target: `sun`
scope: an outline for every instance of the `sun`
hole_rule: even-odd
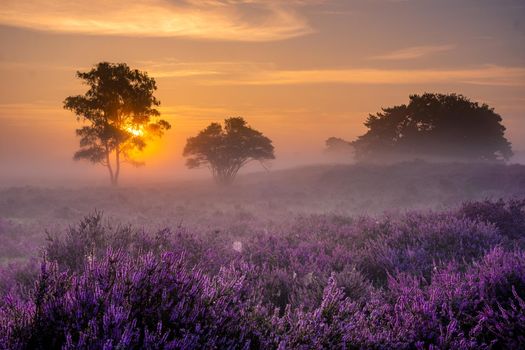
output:
[[[126,132],[127,131],[135,137],[143,136],[144,134],[144,130],[140,127],[133,126],[129,126],[126,128]]]

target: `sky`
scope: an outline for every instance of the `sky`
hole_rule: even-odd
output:
[[[83,94],[87,89],[75,76],[76,71],[86,71],[100,61],[121,62],[145,71],[157,81],[161,114],[173,125],[162,140],[154,142],[144,152],[145,168],[124,168],[121,179],[169,179],[205,176],[204,172],[185,169],[182,151],[186,140],[211,122],[234,116],[242,116],[254,127],[273,140],[277,156],[270,169],[327,161],[323,154],[324,141],[331,136],[352,140],[366,131],[363,123],[369,114],[390,106],[407,103],[409,94],[428,92],[460,93],[476,101],[490,104],[502,117],[518,160],[525,147],[525,0],[520,0],[201,0],[0,0],[0,184],[15,181],[37,182],[52,179],[66,182],[82,178],[107,182],[106,169],[83,162],[76,162],[71,158],[79,145],[74,130],[82,125],[71,112],[61,108],[66,96]]]

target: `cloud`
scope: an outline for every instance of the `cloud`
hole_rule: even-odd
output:
[[[0,9],[0,24],[10,26],[26,28],[35,30],[96,35],[115,35],[149,37],[186,37],[191,38],[256,42],[288,39],[313,32],[305,20],[298,12],[298,7],[308,4],[308,1],[250,0],[222,0],[218,1],[200,0],[89,0],[3,0]]]
[[[398,84],[402,85],[411,84],[426,84],[453,83],[500,86],[525,86],[525,67],[506,67],[490,65],[473,68],[457,69],[414,69],[410,70],[396,69],[381,69],[369,68],[310,70],[262,70],[255,72],[242,73],[238,75],[231,76],[226,79],[213,79],[203,80],[203,83],[210,85],[280,85],[336,83],[349,84],[380,84],[387,85]]]
[[[5,61],[0,61],[0,70],[12,71],[21,70],[26,70],[55,71],[69,71],[79,69],[73,65],[55,64],[51,63],[33,62],[27,62]]]
[[[525,87],[525,67],[511,67],[495,65],[488,65],[442,69],[431,68],[423,69],[356,68],[285,70],[277,68],[276,63],[252,61],[216,61],[186,62],[168,58],[156,60],[131,62],[131,66],[147,72],[151,77],[165,80],[176,79],[184,79],[185,83],[193,85],[216,86],[255,86],[288,85],[335,84],[400,85],[429,84],[461,84],[494,86]],[[31,68],[40,70],[83,71],[91,69],[91,67],[77,67],[65,65],[38,64],[34,66],[30,63],[0,62],[0,70],[7,70],[12,71]]]
[[[228,61],[184,62],[171,59],[164,59],[156,61],[138,61],[136,65],[149,72],[151,76],[158,78],[187,78],[202,85],[280,85],[321,84],[337,83],[342,84],[371,84],[394,85],[455,83],[477,85],[508,86],[525,86],[525,67],[510,67],[494,65],[486,65],[467,68],[443,69],[404,69],[370,68],[317,69],[303,70],[285,70],[277,69],[275,64],[268,62]]]
[[[433,46],[416,46],[402,49],[381,55],[373,56],[370,58],[378,60],[406,60],[415,59],[430,55],[451,50],[456,46],[452,45],[435,45]]]
[[[44,114],[55,109],[57,106],[49,102],[40,101],[36,101],[31,103],[0,103],[0,117],[12,114],[14,114],[16,111],[18,114],[29,115],[37,113],[42,113]]]
[[[136,61],[137,66],[146,71],[152,76],[158,78],[169,78],[173,77],[182,78],[186,77],[188,78],[202,76],[228,76],[234,74],[240,74],[243,72],[258,71],[264,68],[269,69],[275,66],[270,63],[266,63],[243,61],[216,61],[194,62],[184,62],[167,58],[169,59],[142,61]]]
[[[288,85],[335,83],[344,84],[374,84],[393,85],[447,83],[457,83],[477,85],[510,86],[525,86],[525,67],[510,67],[494,65],[486,65],[467,68],[443,69],[430,68],[426,69],[355,68],[329,69],[289,70],[278,69],[275,64],[270,62],[242,61],[223,61],[183,62],[167,58],[155,61],[138,61],[136,65],[149,72],[151,76],[161,78],[185,78],[192,79],[196,84],[209,85]]]
[[[182,105],[177,105],[165,106],[161,105],[159,109],[163,115],[171,116],[178,121],[184,121],[186,124],[190,122],[196,122],[209,121],[211,116],[217,117],[218,116],[227,116],[232,113],[231,109],[223,106],[208,106],[186,105],[180,104]]]

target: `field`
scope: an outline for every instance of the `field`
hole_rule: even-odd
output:
[[[195,348],[238,349],[384,348],[407,349],[517,349],[525,346],[525,165],[436,163],[416,161],[386,165],[326,165],[244,175],[231,187],[218,187],[207,181],[193,181],[114,188],[70,187],[0,187],[0,348],[11,349],[191,349]]]

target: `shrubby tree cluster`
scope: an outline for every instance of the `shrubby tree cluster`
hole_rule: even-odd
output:
[[[183,155],[188,158],[186,164],[190,168],[208,167],[217,183],[223,185],[227,185],[232,183],[240,169],[248,163],[252,161],[257,161],[262,162],[275,158],[274,153],[274,148],[271,140],[260,132],[250,127],[242,117],[233,117],[224,120],[224,128],[218,123],[212,123],[198,134],[197,136],[188,138]]]
[[[371,161],[389,159],[404,159],[417,157],[428,158],[465,160],[474,161],[485,161],[508,160],[512,155],[511,145],[504,136],[505,128],[501,123],[503,118],[487,105],[474,102],[462,95],[454,94],[436,94],[426,93],[421,95],[411,95],[409,104],[385,108],[381,112],[369,116],[365,123],[368,131],[352,143],[355,148],[357,159]]]
[[[326,147],[325,152],[330,155],[339,155],[350,156],[353,154],[354,150],[352,143],[341,138],[335,137],[329,137],[325,142]]]

